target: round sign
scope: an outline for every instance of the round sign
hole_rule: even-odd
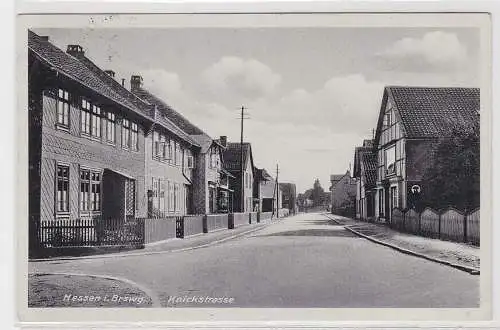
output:
[[[421,191],[421,187],[418,185],[413,185],[411,188],[412,193],[420,193]]]

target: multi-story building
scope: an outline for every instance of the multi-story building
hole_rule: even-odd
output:
[[[421,186],[423,175],[435,157],[435,147],[439,138],[451,134],[452,128],[458,123],[466,123],[479,126],[479,108],[480,100],[479,89],[473,88],[440,88],[418,87],[404,87],[388,86],[384,90],[375,138],[374,147],[377,153],[377,169],[375,211],[376,217],[384,221],[390,220],[392,209],[398,207],[403,209],[411,206],[413,200],[419,192],[426,188]]]
[[[125,219],[146,216],[145,189],[145,135],[154,122],[149,113],[118,93],[77,58],[77,54],[84,54],[80,46],[69,46],[67,54],[49,42],[47,38],[29,31],[28,40],[29,64],[29,176],[30,187],[29,200],[30,229],[35,228],[40,221],[89,218],[94,219]]]
[[[124,85],[116,81],[114,72],[110,70],[103,71],[86,56],[79,45],[68,46],[68,52],[82,63],[97,76],[110,88],[144,112],[149,114],[154,122],[145,134],[144,155],[146,200],[147,216],[153,218],[164,217],[170,215],[183,215],[191,212],[192,197],[191,193],[192,173],[194,165],[194,159],[201,147],[190,136],[171,121],[167,115],[156,105],[139,97],[132,92],[141,86],[143,79],[139,76],[132,76],[130,82],[131,90],[126,89]]]
[[[233,204],[233,210],[236,212],[252,212],[254,207],[253,198],[254,167],[252,151],[250,143],[243,143],[243,146],[239,143],[227,143],[227,147],[224,151],[223,157],[224,159],[224,168],[233,176],[229,178],[230,185],[234,191]],[[243,167],[241,165],[243,160]]]
[[[362,147],[355,147],[354,166],[353,176],[356,180],[356,218],[368,220],[374,218],[375,192],[376,192],[375,187],[377,171],[377,154],[373,150],[373,140],[364,140]]]
[[[169,136],[159,132],[153,134],[153,145],[159,145],[159,149],[153,149],[153,156],[159,150],[161,160],[166,155],[173,158],[167,162],[170,166],[163,170],[172,170],[171,166],[176,166],[183,171],[177,171],[173,189],[180,189],[180,196],[186,199],[186,203],[181,203],[181,208],[186,204],[187,213],[203,214],[218,213],[226,213],[232,211],[232,191],[229,186],[229,179],[232,175],[223,168],[223,151],[225,150],[226,138],[222,137],[218,140],[212,138],[159,98],[144,88],[142,76],[134,75],[131,79],[131,92],[156,108],[157,117],[173,126],[182,133],[182,140],[174,143]],[[166,187],[162,189],[160,181],[160,197],[164,189],[168,190],[169,182],[166,182]],[[156,196],[158,189],[153,186],[153,195]],[[167,151],[163,153],[165,147]]]

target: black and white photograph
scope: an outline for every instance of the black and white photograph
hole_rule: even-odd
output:
[[[79,15],[29,21],[17,34],[24,44],[19,62],[28,78],[21,92],[26,99],[25,119],[27,180],[22,234],[26,244],[25,308],[40,312],[58,310],[61,314],[120,308],[126,314],[152,308],[168,310],[301,309],[391,310],[394,315],[405,309],[450,310],[464,318],[489,308],[489,237],[479,235],[490,228],[489,192],[484,185],[490,174],[484,152],[489,137],[483,121],[490,116],[487,76],[488,20],[482,14],[425,15],[360,15],[351,18],[335,14],[309,15],[307,24],[303,24],[303,15],[262,15],[264,20],[249,24],[252,15],[226,16],[219,20],[193,15],[186,18],[166,14],[149,21],[147,15]]]

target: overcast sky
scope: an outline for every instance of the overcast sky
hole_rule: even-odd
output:
[[[266,168],[272,175],[278,162],[280,167],[280,181],[296,182],[298,193],[312,187],[315,177],[319,179],[325,191],[329,186],[329,175],[345,173],[353,159],[354,147],[370,136],[375,128],[384,85],[455,86],[478,87],[480,81],[478,66],[479,30],[443,28],[438,29],[418,28],[288,28],[244,29],[191,28],[187,29],[110,29],[102,30],[36,29],[37,34],[48,35],[52,42],[64,50],[67,44],[80,44],[85,50],[87,56],[103,69],[115,70],[117,79],[126,78],[128,88],[131,74],[143,75],[144,87],[161,97],[174,108],[214,138],[226,134],[230,142],[239,142],[239,108],[243,105],[248,108],[250,120],[245,121],[244,141],[252,143],[255,166]]]

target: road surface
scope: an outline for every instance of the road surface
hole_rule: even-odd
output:
[[[478,307],[479,299],[479,276],[474,276],[456,269],[404,254],[355,236],[319,213],[307,213],[287,218],[246,236],[208,247],[187,251],[151,255],[110,258],[29,263],[29,272],[62,272],[107,275],[125,278],[137,283],[155,293],[163,306],[188,307],[312,307],[338,308],[397,307],[411,308]],[[203,301],[208,297],[219,300]]]

